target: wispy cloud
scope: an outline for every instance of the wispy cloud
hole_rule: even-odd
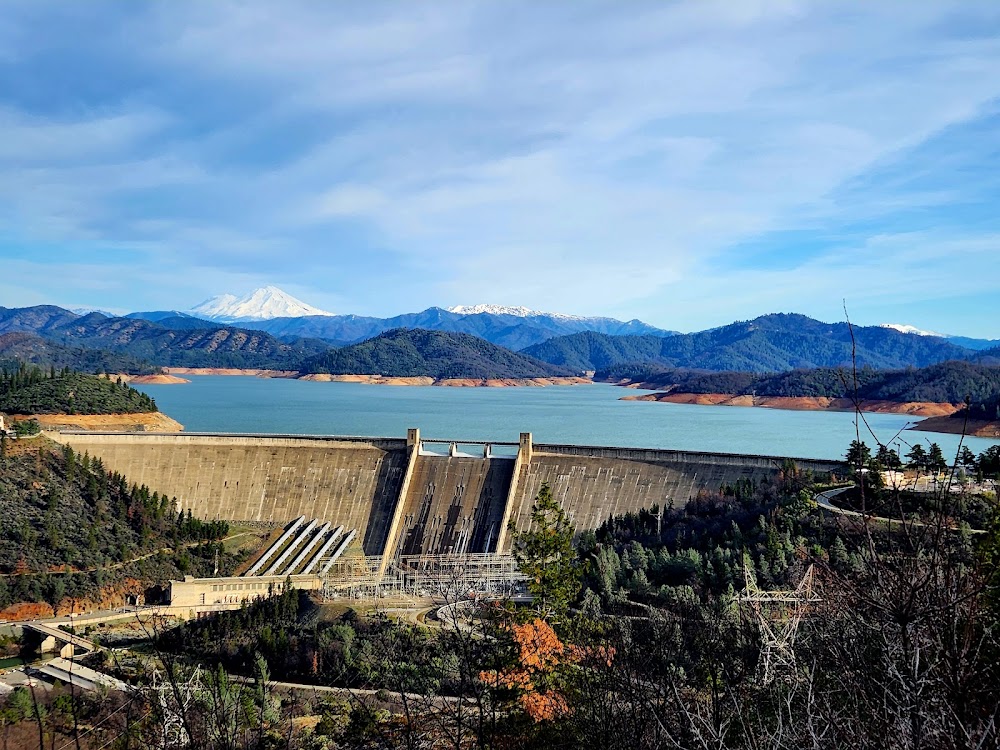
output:
[[[61,3],[16,5],[0,27],[8,52],[0,62],[0,230],[27,256],[34,242],[58,243],[68,257],[76,244],[135,249],[134,271],[119,268],[123,299],[134,279],[151,267],[171,265],[197,270],[191,292],[171,280],[145,293],[163,307],[189,304],[230,282],[290,284],[316,305],[365,313],[392,313],[428,305],[489,300],[574,312],[639,316],[668,327],[694,328],[777,308],[826,315],[850,289],[861,317],[887,314],[904,321],[963,277],[948,258],[968,247],[994,248],[1000,220],[983,216],[964,224],[961,217],[996,190],[992,134],[974,126],[989,117],[1000,93],[1000,9],[984,3],[889,3],[722,2],[425,4],[185,3],[93,6],[87,15]],[[976,293],[1000,295],[1000,260],[979,251]],[[902,279],[916,291],[908,297],[880,279]]]

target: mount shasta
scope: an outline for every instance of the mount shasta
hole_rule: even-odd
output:
[[[240,297],[227,293],[210,299],[187,311],[155,311],[130,313],[127,317],[153,321],[170,328],[181,329],[204,326],[200,321],[231,324],[252,324],[253,328],[287,340],[298,338],[313,338],[339,345],[360,342],[396,328],[416,328],[470,334],[507,348],[517,350],[559,336],[586,331],[593,331],[613,335],[672,335],[677,332],[660,329],[636,319],[623,321],[607,317],[587,317],[537,311],[522,307],[480,304],[471,306],[431,307],[423,311],[382,318],[353,315],[337,315],[312,306],[273,286],[266,286]]]

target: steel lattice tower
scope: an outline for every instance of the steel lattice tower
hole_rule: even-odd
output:
[[[739,597],[740,606],[750,610],[754,615],[760,629],[762,639],[761,670],[764,684],[770,683],[780,672],[793,673],[795,665],[794,646],[800,622],[808,606],[819,599],[813,592],[814,568],[811,564],[794,590],[764,591],[758,585],[753,564],[748,555],[744,553],[745,588]]]

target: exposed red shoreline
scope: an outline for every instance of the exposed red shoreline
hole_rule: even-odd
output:
[[[845,398],[813,397],[771,397],[714,393],[658,392],[644,395],[626,396],[620,400],[635,400],[687,404],[757,407],[794,410],[837,411],[853,411],[856,407],[854,400]],[[960,408],[961,404],[926,402],[898,402],[879,400],[864,400],[857,405],[864,412],[902,414],[918,417],[948,417]]]

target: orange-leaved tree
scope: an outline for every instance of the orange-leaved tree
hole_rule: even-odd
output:
[[[536,619],[531,622],[511,625],[510,630],[516,650],[517,663],[509,668],[481,673],[480,678],[490,687],[514,691],[518,702],[529,716],[536,722],[553,719],[568,712],[568,704],[559,689],[559,668],[565,663],[570,663],[577,658],[575,650],[566,647],[560,640],[553,629],[545,620]]]

